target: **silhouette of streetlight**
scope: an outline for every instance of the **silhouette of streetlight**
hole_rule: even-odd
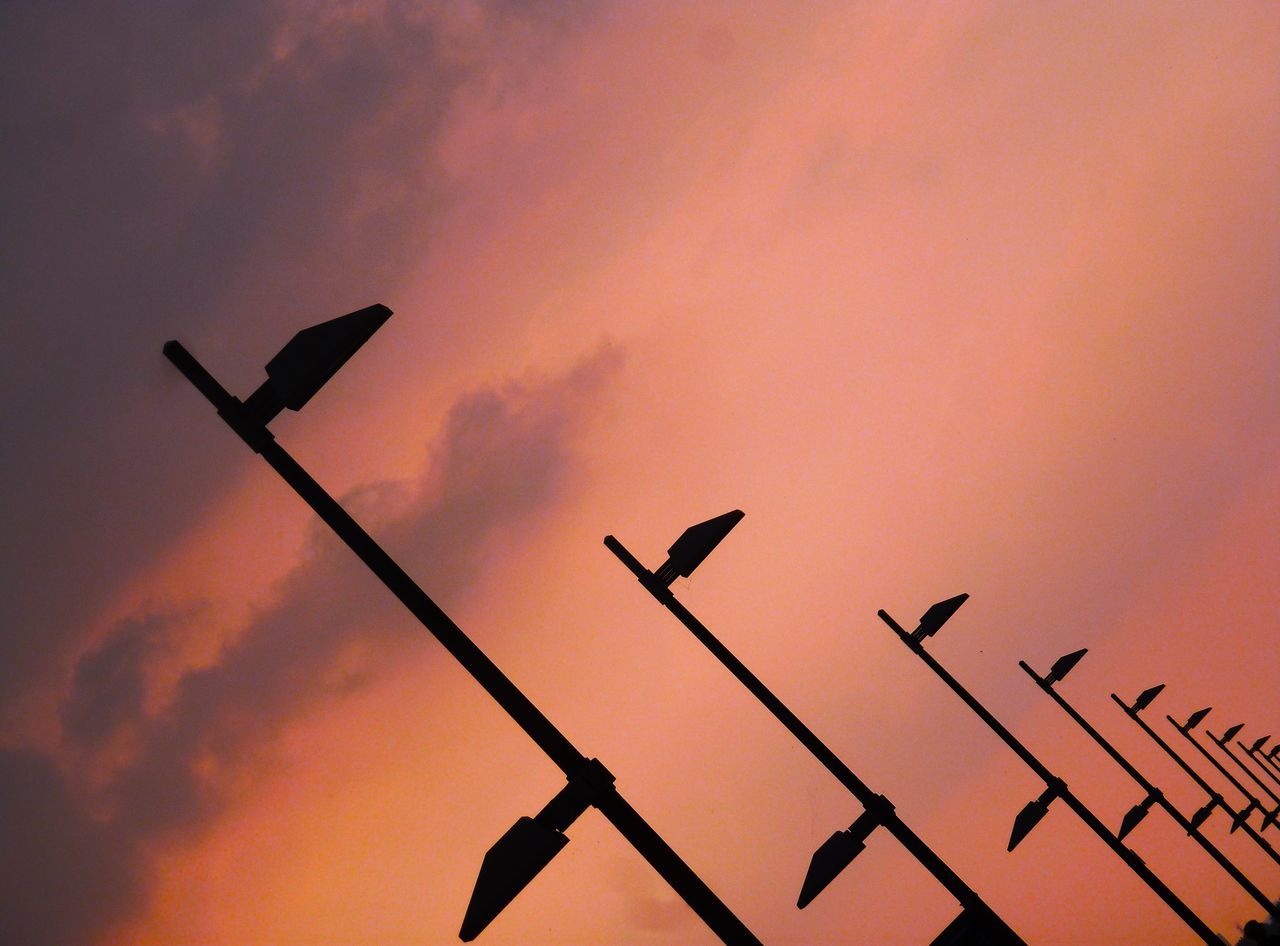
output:
[[[1280,770],[1274,760],[1274,752],[1263,752],[1262,747],[1271,737],[1267,735],[1257,738],[1251,746],[1246,747],[1241,743],[1237,743],[1248,756],[1253,759],[1258,768],[1268,775],[1272,780],[1280,784]]]
[[[1117,840],[1122,840],[1142,821],[1153,806],[1159,806],[1244,890],[1274,916],[1280,916],[1280,908],[1250,880],[1199,830],[1199,826],[1182,814],[1166,797],[1163,792],[1148,779],[1107,740],[1055,689],[1055,684],[1061,681],[1087,653],[1087,647],[1064,656],[1054,663],[1048,673],[1041,677],[1024,661],[1019,661],[1019,665],[1045,693],[1067,713],[1146,793],[1146,797],[1127,812],[1116,835]],[[1209,806],[1201,820],[1213,809]]]
[[[1015,819],[1008,847],[1011,852],[1046,814],[1051,803],[1059,798],[1133,870],[1174,912],[1186,925],[1211,946],[1221,946],[1221,940],[1213,930],[1170,890],[1136,853],[1124,845],[1068,787],[1064,781],[1053,773],[1015,737],[935,659],[924,649],[923,640],[934,635],[968,598],[968,594],[961,594],[933,605],[922,616],[916,631],[908,633],[882,608],[877,614],[913,652],[948,685],[975,714],[1004,741],[1045,784],[1045,792],[1025,806]],[[1067,672],[1084,653],[1076,652],[1059,661],[1059,677]]]
[[[1256,784],[1277,803],[1276,814],[1280,814],[1280,799],[1270,785],[1258,778],[1253,769],[1249,767],[1227,747],[1226,743],[1244,727],[1242,723],[1224,733],[1221,737],[1213,738],[1211,734],[1206,733],[1241,769],[1245,771]],[[1236,744],[1272,782],[1277,781],[1276,777],[1265,764],[1259,761],[1259,752],[1251,746],[1247,746],[1241,741],[1236,739]],[[1264,736],[1254,744],[1260,747],[1270,736]]]
[[[244,402],[228,393],[178,341],[168,341],[163,353],[212,404],[226,423],[284,479],[565,774],[568,783],[535,818],[521,818],[487,853],[459,935],[464,942],[473,939],[568,842],[564,832],[589,806],[600,811],[725,943],[758,944],[754,936],[619,794],[612,776],[598,760],[585,758],[568,740],[359,525],[280,445],[265,425],[283,409],[299,410],[392,314],[386,306],[375,305],[300,331],[267,365],[268,379]]]
[[[873,791],[676,598],[669,587],[677,576],[688,577],[745,515],[738,509],[687,528],[668,550],[668,561],[651,573],[612,535],[605,537],[604,544],[626,565],[644,587],[685,626],[864,807],[864,811],[847,829],[833,834],[813,855],[796,904],[803,909],[855,859],[876,827],[883,827],[957,899],[963,910],[933,942],[933,946],[1017,946],[1023,942],[965,882],[901,820],[889,799]]]
[[[1166,753],[1209,797],[1205,805],[1189,819],[1191,824],[1198,828],[1208,819],[1215,807],[1221,807],[1232,820],[1231,833],[1241,829],[1273,860],[1280,864],[1280,854],[1246,821],[1253,808],[1252,804],[1243,809],[1234,808],[1202,777],[1198,771],[1160,737],[1139,715],[1164,688],[1165,684],[1159,684],[1142,692],[1132,705],[1128,705],[1115,694],[1110,694],[1111,698],[1140,729]]]
[[[1192,713],[1184,723],[1178,723],[1172,716],[1166,715],[1166,720],[1225,778],[1245,797],[1248,803],[1241,813],[1241,818],[1246,818],[1255,809],[1263,813],[1262,829],[1275,826],[1280,815],[1280,804],[1269,813],[1257,795],[1250,791],[1205,748],[1193,734],[1196,727],[1211,713],[1212,707],[1206,707]],[[1224,750],[1239,765],[1238,761],[1230,754],[1229,750]]]

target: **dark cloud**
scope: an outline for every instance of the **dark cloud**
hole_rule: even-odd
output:
[[[160,612],[124,620],[79,659],[62,713],[68,743],[91,760],[94,750],[127,732],[129,760],[111,776],[99,802],[112,813],[101,825],[84,816],[51,763],[34,753],[0,753],[0,799],[12,836],[0,851],[0,872],[22,878],[16,929],[46,931],[5,941],[30,943],[89,942],[101,930],[142,903],[142,854],[152,842],[197,836],[231,803],[247,772],[267,758],[282,729],[320,702],[371,682],[392,657],[407,647],[432,647],[424,635],[403,633],[403,623],[388,619],[399,605],[326,530],[317,526],[306,558],[281,583],[274,597],[209,664],[184,673],[161,711],[148,711],[148,682],[154,657],[174,649],[168,637],[200,630],[199,612]],[[427,473],[417,484],[374,484],[346,498],[400,562],[436,600],[448,607],[476,586],[491,540],[556,505],[574,483],[574,435],[595,395],[619,369],[621,352],[607,344],[561,377],[468,394],[455,405],[432,451]]]
[[[5,892],[5,905],[0,917],[0,942],[30,946],[82,946],[113,923],[131,914],[141,903],[144,877],[138,848],[115,827],[89,818],[72,796],[64,777],[44,755],[26,750],[0,749],[0,863],[0,886]]]
[[[8,314],[0,386],[0,429],[6,445],[0,492],[5,497],[0,624],[0,708],[76,638],[84,621],[128,573],[172,541],[228,479],[229,467],[246,461],[208,438],[198,443],[176,436],[190,410],[158,349],[168,337],[237,339],[248,351],[269,351],[281,323],[296,327],[392,296],[405,271],[426,251],[430,219],[450,195],[433,168],[432,153],[457,92],[498,62],[512,68],[503,36],[556,38],[569,18],[553,8],[483,3],[464,16],[456,4],[388,5],[367,16],[352,4],[175,3],[154,7],[109,2],[0,5],[0,134],[6,145],[0,184],[0,289]],[[63,593],[49,595],[49,575],[63,576]]]

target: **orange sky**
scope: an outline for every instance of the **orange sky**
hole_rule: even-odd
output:
[[[613,532],[650,568],[685,526],[737,507],[747,518],[676,594],[1033,946],[1196,943],[1196,938],[1060,804],[1014,854],[1004,851],[1013,815],[1043,787],[874,617],[881,606],[909,625],[935,599],[973,595],[929,649],[1113,826],[1142,795],[1016,668],[1091,649],[1061,691],[1189,814],[1204,799],[1107,699],[1168,683],[1149,719],[1212,704],[1211,731],[1242,720],[1249,740],[1280,724],[1277,688],[1280,288],[1280,18],[1271,4],[611,4],[554,14],[451,2],[419,8],[364,2],[279,10],[214,80],[190,65],[162,96],[164,70],[129,89],[131,122],[175,155],[149,232],[153,244],[222,227],[215,198],[261,206],[270,228],[215,240],[236,249],[202,315],[166,324],[162,297],[122,362],[136,396],[111,423],[176,451],[158,495],[121,462],[100,461],[118,496],[190,507],[183,519],[131,516],[116,571],[84,583],[84,612],[5,693],[1,746],[47,755],[78,809],[134,860],[134,893],[84,927],[104,945],[453,943],[482,854],[519,815],[533,815],[562,785],[560,773],[184,386],[152,362],[174,334],[242,398],[259,382],[261,364],[298,328],[380,300],[397,314],[302,413],[275,421],[275,434],[381,541],[584,753],[604,760],[625,796],[766,944],[928,943],[957,911],[951,898],[884,833],[803,913],[793,907],[812,850],[862,810],[641,588],[600,543]],[[496,944],[704,943],[716,941],[596,811],[570,828],[571,844],[479,939]],[[1232,943],[1257,907],[1157,811],[1130,837],[1134,849]],[[1280,870],[1215,815],[1206,831],[1265,892],[1280,896]],[[201,29],[185,15],[164,26],[174,38]],[[289,132],[333,150],[292,151]],[[429,37],[430,64],[414,60],[418,36]]]

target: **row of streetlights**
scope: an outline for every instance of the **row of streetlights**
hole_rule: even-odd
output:
[[[392,314],[385,306],[375,305],[299,332],[266,366],[268,379],[243,402],[230,394],[175,340],[164,345],[164,354],[213,405],[223,420],[293,488],[566,775],[566,784],[535,816],[520,818],[486,853],[458,936],[472,941],[568,843],[567,830],[590,806],[600,811],[725,944],[759,944],[756,937],[621,796],[614,777],[599,760],[582,755],[569,741],[320,485],[277,442],[266,426],[282,409],[299,410]],[[1275,805],[1269,809],[1200,745],[1191,732],[1209,711],[1202,710],[1175,727],[1250,801],[1244,810],[1233,809],[1138,716],[1162,687],[1148,689],[1130,706],[1111,696],[1210,796],[1205,806],[1186,818],[1053,688],[1087,652],[1081,649],[1058,660],[1043,677],[1021,662],[1021,668],[1145,790],[1146,798],[1127,813],[1116,835],[927,652],[923,642],[937,632],[968,598],[961,594],[930,607],[910,634],[882,610],[878,615],[1045,783],[1045,791],[1018,814],[1008,846],[1011,851],[1046,814],[1051,803],[1061,798],[1206,944],[1222,942],[1122,841],[1155,805],[1165,810],[1238,885],[1275,916],[1280,910],[1199,831],[1216,805],[1233,817],[1233,831],[1241,828],[1276,861],[1280,856],[1247,822],[1254,808],[1264,811],[1263,829],[1276,824],[1280,797],[1227,746],[1240,725],[1210,739]],[[803,909],[854,860],[876,828],[884,828],[958,901],[960,913],[932,942],[932,946],[1024,946],[1023,941],[966,882],[905,823],[889,799],[870,788],[677,599],[669,587],[677,576],[689,576],[744,516],[737,510],[688,528],[668,550],[668,560],[651,573],[611,535],[604,542],[658,602],[670,611],[809,751],[864,808],[848,828],[834,833],[813,855],[796,905]],[[1263,754],[1266,737],[1240,749],[1280,788],[1280,745]]]

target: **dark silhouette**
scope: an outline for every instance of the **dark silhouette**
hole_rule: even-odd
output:
[[[1023,661],[1018,664],[1055,703],[1061,707],[1146,793],[1146,797],[1126,813],[1116,836],[1121,841],[1142,821],[1153,806],[1159,806],[1243,889],[1267,910],[1280,916],[1280,909],[1253,883],[1199,830],[1199,826],[1186,817],[1165,797],[1164,793],[1151,782],[1085,719],[1054,687],[1079,661],[1087,653],[1087,649],[1082,649],[1057,660],[1049,672],[1042,678]]]
[[[1208,802],[1189,819],[1192,826],[1198,828],[1208,819],[1215,807],[1221,807],[1232,819],[1231,833],[1242,830],[1276,862],[1280,864],[1280,854],[1247,821],[1248,814],[1253,810],[1254,805],[1238,810],[1227,803],[1223,797],[1178,753],[1161,738],[1139,715],[1163,689],[1164,684],[1143,691],[1132,706],[1126,704],[1114,693],[1110,694],[1111,698],[1139,728],[1161,748],[1208,796]]]
[[[961,915],[935,940],[934,944],[1015,946],[1024,943],[965,882],[904,823],[887,798],[874,792],[699,621],[676,599],[669,586],[678,573],[687,578],[744,515],[736,510],[688,528],[668,550],[669,559],[652,574],[611,534],[603,542],[632,572],[643,586],[665,607],[789,730],[864,807],[864,812],[847,830],[834,833],[814,854],[796,905],[804,909],[856,856],[875,827],[884,826],[962,905]]]
[[[1252,793],[1203,746],[1193,734],[1193,730],[1210,712],[1212,708],[1205,708],[1192,714],[1185,723],[1180,724],[1170,716],[1166,716],[1167,721],[1188,741],[1193,745],[1202,756],[1248,800],[1248,804],[1241,817],[1246,817],[1254,808],[1263,813],[1262,827],[1264,831],[1269,827],[1275,826],[1280,815],[1280,799],[1275,808],[1268,812],[1256,794]],[[1218,746],[1237,766],[1244,768],[1242,763],[1224,746]],[[1253,775],[1245,769],[1246,774]],[[1210,739],[1216,742],[1210,734]]]
[[[386,307],[375,305],[300,332],[270,363],[269,380],[244,403],[229,394],[177,340],[165,343],[163,353],[214,406],[223,420],[288,483],[446,649],[506,711],[564,773],[569,783],[535,819],[522,819],[488,852],[460,937],[471,940],[564,845],[549,838],[548,832],[560,834],[589,806],[600,811],[725,943],[758,944],[757,939],[622,797],[599,761],[585,758],[374,540],[275,440],[262,419],[275,416],[282,407],[300,408],[392,313]]]
[[[1109,832],[1103,823],[1068,788],[1065,782],[1056,776],[935,660],[923,647],[923,638],[935,634],[940,626],[935,615],[942,613],[950,617],[968,596],[960,595],[931,607],[921,619],[921,626],[928,624],[927,634],[908,633],[883,609],[876,613],[917,656],[939,676],[1024,762],[1047,785],[1044,793],[1025,807],[1016,818],[1009,846],[1010,851],[1040,819],[1055,798],[1061,798],[1094,833],[1098,835],[1207,945],[1220,946],[1221,941],[1217,934],[1168,888],[1135,853]],[[1081,655],[1067,655],[1078,659]]]
[[[1261,751],[1262,745],[1270,739],[1270,735],[1258,738],[1253,745],[1246,748],[1243,744],[1237,743],[1254,761],[1258,768],[1269,776],[1275,783],[1280,784],[1280,768],[1274,760],[1274,752],[1266,753]]]

